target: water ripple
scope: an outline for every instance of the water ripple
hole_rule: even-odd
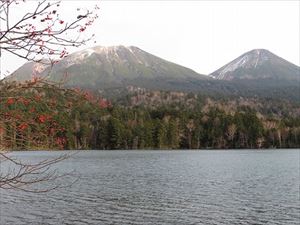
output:
[[[0,191],[0,225],[21,225],[26,224],[41,225],[68,224],[72,225],[91,224],[176,224],[210,224],[247,225],[252,224],[271,225],[282,224],[293,225],[299,224],[300,218],[299,191],[299,150],[285,151],[179,151],[133,151],[127,152],[117,151],[105,152],[99,151],[83,152],[62,163],[58,169],[67,172],[75,168],[81,179],[71,187],[40,195],[13,191]],[[59,153],[53,152],[22,152],[16,153],[29,160],[36,158],[44,159]]]

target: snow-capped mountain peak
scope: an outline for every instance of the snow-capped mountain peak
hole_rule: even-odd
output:
[[[64,74],[68,74],[68,85],[73,86],[105,88],[131,84],[132,85],[142,85],[150,87],[157,86],[161,86],[166,87],[171,86],[190,85],[191,80],[206,80],[210,78],[200,74],[199,74],[192,70],[168,61],[146,52],[137,47],[131,46],[126,47],[121,45],[117,46],[112,46],[108,47],[98,46],[86,49],[73,53],[62,59],[52,67],[47,69],[41,73],[41,77],[51,71],[49,74],[49,79],[56,80],[60,80]],[[34,65],[28,67],[25,72],[24,67],[15,72],[15,76],[20,76],[24,79],[28,78],[32,72],[31,70]]]
[[[297,70],[296,66],[277,56],[269,51],[265,49],[254,49],[240,56],[232,61],[211,74],[213,76],[218,79],[224,80],[241,79],[246,79],[269,78],[278,78],[283,76],[285,74],[281,73],[280,74],[277,72],[282,70],[282,68],[289,67],[293,68],[292,73],[297,75],[296,70]],[[288,73],[292,72],[288,68]]]
[[[126,60],[128,54],[132,54],[132,57],[136,57],[137,53],[143,51],[138,48],[134,46],[128,46],[118,45],[116,46],[97,46],[79,51],[68,55],[64,61],[68,63],[66,64],[69,66],[80,63],[84,60],[93,55],[94,54],[98,55],[102,57],[106,58],[106,60],[122,61]],[[138,60],[136,61],[140,61],[142,60]]]
[[[232,72],[240,68],[250,68],[254,67],[255,68],[260,65],[264,63],[264,61],[271,59],[268,57],[269,53],[270,52],[264,49],[255,49],[251,51],[246,53],[232,61],[232,62],[228,64],[220,71],[219,72],[218,79],[226,79],[226,75],[228,75],[230,71],[231,72]]]

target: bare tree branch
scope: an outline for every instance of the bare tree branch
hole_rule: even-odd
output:
[[[93,36],[86,38],[82,37],[82,33],[85,32],[88,27],[91,26],[98,17],[96,12],[99,8],[96,6],[91,10],[86,10],[80,9],[74,17],[73,20],[67,21],[62,20],[58,12],[61,2],[59,1],[38,1],[34,9],[30,12],[26,13],[17,21],[11,25],[11,22],[13,14],[12,10],[20,4],[26,4],[26,2],[15,0],[1,0],[0,8],[1,16],[1,20],[7,25],[1,26],[0,35],[0,51],[6,51],[17,56],[30,61],[40,62],[44,63],[43,58],[48,58],[48,62],[53,63],[53,58],[63,58],[67,56],[66,47],[78,47],[85,44],[90,41]]]
[[[61,83],[52,83],[43,79],[35,79],[22,83],[9,83],[4,80],[0,80],[0,184],[0,189],[12,189],[38,193],[53,190],[63,186],[53,182],[61,178],[65,178],[72,175],[73,173],[61,174],[52,166],[71,157],[73,154],[64,154],[54,158],[41,161],[35,163],[25,162],[12,157],[8,150],[21,149],[34,146],[36,148],[63,148],[65,142],[63,137],[58,136],[52,131],[61,129],[59,124],[49,116],[52,113],[56,113],[57,110],[49,99],[45,100],[41,103],[41,98],[44,93],[50,89],[61,95],[60,97],[69,96],[76,96],[77,92],[60,88]],[[90,10],[78,9],[76,15],[68,20],[63,20],[58,12],[62,1],[55,1],[47,0],[35,1],[33,8],[22,15],[16,15],[15,8],[28,4],[26,0],[0,0],[0,60],[3,51],[24,59],[30,61],[53,65],[57,60],[68,56],[67,47],[78,47],[85,44],[94,36],[84,38],[82,34],[91,26],[98,17],[96,12],[99,8],[96,6]],[[38,114],[34,111],[34,107],[30,108],[30,104],[35,104],[36,102],[44,114]],[[64,114],[67,118],[69,109],[66,107]],[[37,189],[36,184],[48,184]],[[48,140],[52,138],[52,142]]]

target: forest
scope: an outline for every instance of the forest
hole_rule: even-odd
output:
[[[40,63],[40,65],[29,73],[32,79],[21,83],[13,81],[0,80],[0,150],[78,149],[198,149],[295,148],[300,147],[300,113],[298,85],[297,80],[282,81],[277,79],[262,79],[230,82],[201,79],[197,81],[189,79],[170,80],[164,76],[158,80],[154,79],[151,84],[149,79],[138,79],[131,83],[124,83],[138,87],[126,87],[124,92],[108,87],[107,93],[99,93],[99,88],[93,92],[74,88],[67,89],[63,84],[37,78],[37,72],[48,66],[46,77],[54,72],[54,66],[67,57],[69,48],[77,48],[92,40],[95,35],[79,36],[84,32],[97,20],[99,7],[95,5],[92,9],[74,8],[74,18],[69,18],[69,22],[58,13],[60,4],[52,1],[38,1],[33,11],[17,18],[17,24],[11,23],[11,17],[15,15],[16,6],[28,3],[13,0],[1,2],[0,11],[5,13],[2,19],[7,25],[1,33],[1,51],[14,55],[31,63]],[[191,71],[165,61],[144,52],[140,57],[154,60],[156,66],[163,64],[169,69],[171,77],[186,77]],[[298,68],[280,60],[278,65],[280,74],[285,75]],[[92,63],[75,70],[80,73],[102,74],[97,69],[92,73]],[[181,88],[177,91],[156,91],[152,88],[159,88],[164,82],[164,90],[178,84]],[[90,79],[85,76],[80,76],[84,81],[89,80],[95,86],[95,79]],[[119,70],[121,75],[132,75],[130,71]],[[153,75],[165,75],[163,70],[156,70]],[[134,59],[132,63],[139,68],[140,63]],[[119,96],[115,98],[108,94],[118,92]],[[100,84],[106,86],[113,82],[109,79],[107,83]],[[190,91],[195,86],[194,93],[184,93]],[[195,90],[202,90],[201,94],[196,94]],[[78,38],[71,38],[70,32]],[[142,88],[137,84],[147,84]],[[64,72],[63,80],[68,77]],[[276,63],[280,59],[274,56]],[[142,51],[135,48],[140,55]],[[272,73],[276,69],[269,69]]]
[[[272,107],[268,109],[268,101],[248,99],[212,99],[206,96],[173,92],[152,92],[143,89],[124,97],[122,101],[110,101],[96,94],[78,89],[65,89],[54,83],[44,81],[32,80],[24,83],[10,82],[3,82],[0,86],[0,149],[13,150],[68,149],[97,149],[101,150],[128,149],[236,149],[269,148],[300,148],[300,125],[299,108],[287,102],[283,102],[276,104],[269,103]]]

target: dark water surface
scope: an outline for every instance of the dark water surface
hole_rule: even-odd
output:
[[[0,191],[0,225],[17,225],[30,224],[37,225],[60,224],[156,224],[226,224],[230,225],[241,224],[268,224],[272,225],[299,224],[300,220],[299,189],[299,164],[300,150],[284,150],[262,151],[245,150],[241,151],[83,151],[58,165],[61,172],[67,172],[75,169],[81,179],[70,187],[42,194],[37,194],[12,191]],[[14,155],[27,160],[41,160],[60,154],[59,152],[18,152]]]

